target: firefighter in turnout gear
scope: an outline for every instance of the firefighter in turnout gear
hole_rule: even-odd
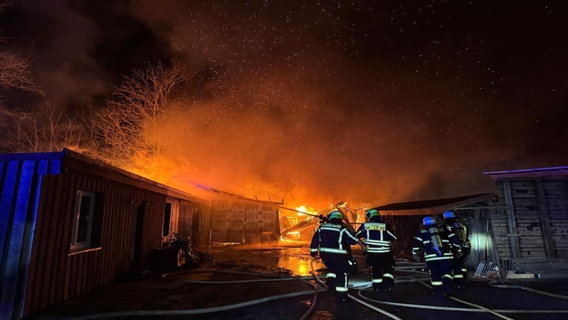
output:
[[[464,285],[467,278],[467,268],[465,268],[465,262],[471,250],[471,244],[468,235],[468,228],[462,223],[457,221],[454,212],[450,211],[443,212],[444,225],[449,235],[454,234],[459,240],[460,244],[460,248],[453,247],[454,258],[453,269],[454,283],[459,289]]]
[[[349,254],[351,245],[357,244],[358,240],[342,223],[343,215],[340,211],[332,211],[329,215],[327,221],[320,224],[313,236],[310,246],[310,253],[312,257],[320,256],[327,269],[327,284],[330,289],[335,292],[337,302],[341,303],[351,301],[348,297],[348,278],[350,266],[349,261]]]
[[[366,265],[371,268],[372,285],[375,292],[391,292],[394,285],[394,273],[395,261],[391,249],[391,242],[397,239],[387,224],[382,222],[379,213],[375,208],[364,211],[368,222],[366,222],[360,225],[356,233],[356,237],[362,239],[366,247]]]
[[[437,221],[431,216],[427,216],[423,218],[423,222],[418,232],[415,237],[415,242],[412,248],[413,257],[418,260],[418,254],[422,253],[427,266],[430,272],[431,282],[433,293],[438,296],[448,293],[451,293],[453,285],[452,277],[453,255],[451,245],[460,245],[456,237],[448,238],[446,233],[443,228],[438,226]]]

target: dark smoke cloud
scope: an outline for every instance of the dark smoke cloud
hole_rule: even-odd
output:
[[[189,102],[177,110],[161,134],[168,134],[169,153],[186,158],[192,169],[183,179],[196,179],[235,193],[323,205],[343,200],[372,204],[493,191],[492,183],[482,171],[564,165],[567,130],[562,119],[566,119],[567,22],[558,3],[478,2],[443,2],[355,1],[351,2],[271,1],[147,1],[113,1],[100,4],[79,0],[70,9],[62,5],[46,6],[40,14],[60,28],[41,32],[45,57],[39,60],[44,78],[51,72],[60,85],[51,94],[78,99],[104,93],[108,85],[131,68],[162,59],[181,59],[196,76],[188,90]],[[21,6],[28,14],[40,15],[31,5]],[[27,21],[31,29],[39,20]]]
[[[131,69],[160,61],[165,56],[169,56],[167,43],[154,37],[153,33],[146,24],[132,16],[128,2],[124,1],[70,1],[50,0],[44,1],[25,0],[12,3],[2,25],[6,32],[10,37],[8,44],[18,51],[33,58],[32,69],[38,81],[48,94],[47,98],[52,102],[64,105],[80,103],[84,103],[95,97],[103,97],[108,95],[112,86],[117,84],[124,75],[129,73]]]

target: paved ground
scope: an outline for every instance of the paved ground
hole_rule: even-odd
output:
[[[344,304],[336,304],[332,294],[317,284],[309,275],[312,268],[316,270],[322,267],[317,261],[313,265],[305,246],[290,245],[286,246],[230,248],[208,248],[216,262],[187,270],[172,270],[153,272],[143,279],[118,283],[97,289],[46,310],[28,320],[67,319],[243,319],[283,320],[294,319],[324,320],[331,319],[458,319],[462,320],[505,319],[568,319],[568,279],[537,279],[489,285],[487,281],[473,281],[463,290],[454,292],[451,296],[435,297],[427,286],[424,275],[406,268],[399,268],[396,287],[393,293],[377,295],[363,286],[368,283],[367,272],[363,269],[360,275],[352,277],[352,287],[349,292],[355,301]]]

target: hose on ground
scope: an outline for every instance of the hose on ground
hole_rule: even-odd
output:
[[[350,294],[348,294],[348,297],[360,304],[370,309],[380,313],[387,316],[388,317],[395,320],[402,320],[402,319],[393,314],[392,314],[387,311],[367,303],[357,298]],[[317,282],[321,284],[323,286],[327,288],[325,282],[320,279],[315,271],[313,264],[317,260],[322,258],[313,258],[310,264],[312,273]]]
[[[552,293],[535,289],[532,288],[519,285],[514,285],[494,284],[490,284],[490,286],[498,288],[520,289],[535,293],[552,297],[564,300],[568,300],[568,296],[559,294]]]
[[[212,281],[192,280],[185,280],[175,279],[175,281],[182,281],[188,283],[194,283],[201,284],[208,283],[210,284],[254,282],[279,281],[286,281],[299,280],[311,286],[313,286],[314,290],[308,291],[301,291],[282,294],[265,297],[242,302],[233,304],[220,306],[196,309],[166,310],[130,310],[110,312],[92,314],[73,317],[73,319],[81,320],[104,319],[119,317],[142,316],[172,316],[193,315],[213,313],[232,310],[272,301],[300,296],[314,294],[314,302],[307,312],[304,313],[300,319],[305,320],[313,310],[315,305],[315,301],[318,293],[328,290],[325,288],[319,288],[316,284],[306,281],[306,277],[287,277],[285,278],[253,279],[245,280]],[[170,279],[170,277],[181,272],[175,272],[162,275],[163,279]],[[261,275],[256,273],[251,273],[233,272],[236,274]],[[217,271],[203,271],[208,273],[219,272]],[[225,272],[221,271],[221,273],[233,273],[231,272]]]
[[[458,298],[457,297],[449,296],[448,297],[458,302],[469,305],[476,308],[469,308],[451,307],[427,305],[403,303],[391,301],[373,299],[365,296],[363,290],[359,290],[358,294],[361,299],[374,303],[399,307],[416,308],[420,309],[446,311],[448,311],[482,313],[488,312],[486,308]],[[403,272],[417,274],[423,276],[424,278],[409,276],[405,279],[396,278],[395,282],[397,283],[418,282],[431,289],[429,285],[423,282],[429,280],[429,272],[423,271],[411,270],[413,267],[408,267],[403,270],[396,269]],[[558,313],[564,314],[568,313],[568,310],[535,310],[503,309],[493,309],[492,312],[503,313],[519,313],[542,314]],[[500,288],[522,289],[537,293],[563,299],[567,296],[550,293],[516,285],[492,285],[493,287]]]
[[[513,319],[508,317],[498,312],[492,310],[483,306],[466,301],[449,295],[446,297],[448,297],[453,300],[476,308],[492,314],[502,319],[507,320],[515,320]],[[424,282],[422,281],[418,281],[418,282],[427,287],[431,289],[432,289],[432,287]]]

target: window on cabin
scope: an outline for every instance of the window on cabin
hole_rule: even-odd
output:
[[[74,213],[74,224],[71,242],[71,251],[80,251],[100,246],[101,225],[102,217],[102,195],[97,193],[82,191],[77,191]]]
[[[170,231],[171,210],[172,205],[170,204],[172,203],[166,203],[165,208],[163,222],[163,234],[162,234],[164,237],[169,235]]]

